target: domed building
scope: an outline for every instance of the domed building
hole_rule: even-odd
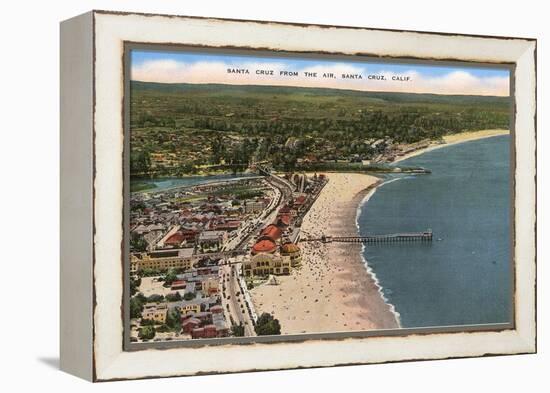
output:
[[[277,217],[277,226],[281,228],[286,228],[290,226],[291,222],[291,218],[290,214],[279,214]]]
[[[275,242],[269,238],[263,238],[253,245],[251,252],[252,255],[256,255],[262,253],[273,254],[277,250],[277,246]]]
[[[290,274],[293,266],[299,266],[301,262],[301,255],[300,248],[294,244],[287,242],[279,247],[283,233],[283,229],[279,226],[275,224],[271,224],[263,229],[258,240],[252,247],[250,251],[250,258],[243,260],[243,275],[247,277],[254,276],[267,276],[271,274]]]
[[[297,267],[301,265],[301,251],[299,247],[295,244],[291,242],[286,242],[288,243],[283,244],[280,249],[281,256],[288,257],[290,258],[292,268],[293,267]]]
[[[268,238],[274,241],[274,242],[281,238],[282,232],[280,228],[277,225],[271,224],[262,230],[261,234],[261,238]]]
[[[256,276],[267,276],[271,274],[278,275],[287,275],[291,273],[292,265],[289,257],[275,254],[263,253],[255,254],[249,259],[243,262],[243,274],[245,277]]]

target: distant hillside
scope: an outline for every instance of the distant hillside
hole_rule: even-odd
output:
[[[218,167],[226,163],[244,166],[251,160],[271,162],[277,169],[292,171],[301,161],[320,162],[350,160],[369,160],[381,157],[393,157],[397,144],[409,144],[429,140],[439,140],[445,135],[468,131],[509,128],[510,114],[509,97],[499,97],[373,92],[319,88],[210,84],[172,84],[132,82],[130,98],[131,163],[132,173],[142,176],[157,175],[174,176],[196,172],[207,164]]]
[[[251,85],[209,84],[165,83],[131,81],[131,90],[136,91],[147,91],[163,93],[213,93],[217,95],[230,94],[240,95],[245,94],[299,94],[313,96],[332,96],[369,98],[398,103],[434,103],[468,105],[486,104],[508,105],[510,101],[509,97],[459,95],[447,95],[389,92],[369,92],[353,90],[322,88],[275,86]]]

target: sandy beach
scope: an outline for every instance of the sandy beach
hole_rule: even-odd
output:
[[[251,292],[256,311],[271,313],[280,320],[283,334],[349,331],[398,328],[398,322],[379,292],[379,288],[363,264],[360,244],[346,244],[313,242],[300,244],[303,253],[301,268],[294,270],[291,275],[276,277],[280,285],[271,285],[265,284],[255,288]],[[328,173],[329,181],[304,219],[302,226],[302,237],[319,237],[323,234],[328,235],[357,235],[356,218],[357,207],[366,194],[381,181],[378,178],[362,174],[338,173]]]
[[[415,151],[397,158],[394,162],[398,162],[424,153],[430,151],[456,144],[476,140],[490,137],[509,134],[511,132],[509,130],[497,129],[492,130],[484,130],[467,132],[463,132],[444,136],[443,139],[444,143],[435,143],[425,148],[421,149]]]
[[[399,328],[399,323],[390,307],[384,300],[376,283],[363,264],[360,244],[316,243],[299,243],[302,250],[302,268],[294,270],[290,276],[277,277],[279,285],[262,285],[253,289],[251,293],[256,311],[271,313],[280,320],[283,334],[350,331]],[[367,193],[380,184],[381,180],[373,176],[356,173],[327,173],[329,181],[304,219],[302,226],[302,238],[317,238],[323,235],[357,235],[356,218],[357,208]],[[465,132],[443,137],[444,143],[435,143],[400,157],[396,162],[433,150],[464,142],[496,136],[509,134],[509,130],[484,130],[472,132]]]

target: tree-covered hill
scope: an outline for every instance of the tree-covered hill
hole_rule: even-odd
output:
[[[367,159],[378,153],[385,143],[373,149],[373,143],[381,138],[395,143],[408,144],[428,139],[435,140],[446,134],[494,128],[509,128],[511,98],[507,97],[471,96],[373,92],[319,88],[209,84],[164,84],[132,81],[130,88],[130,114],[132,173],[142,175],[192,173],[203,165],[245,164],[251,159],[272,161],[276,167],[291,169],[299,159],[320,160],[348,159],[352,156]]]

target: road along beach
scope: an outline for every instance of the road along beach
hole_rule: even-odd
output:
[[[353,331],[398,328],[399,324],[390,306],[385,302],[375,281],[365,268],[360,244],[305,242],[300,244],[302,251],[302,267],[293,271],[291,275],[277,277],[278,285],[265,284],[250,290],[256,311],[272,313],[280,321],[283,334]],[[377,177],[356,173],[328,173],[328,182],[304,219],[302,225],[302,237],[319,238],[323,235],[332,236],[357,235],[356,216],[358,206],[366,195],[382,182]]]

